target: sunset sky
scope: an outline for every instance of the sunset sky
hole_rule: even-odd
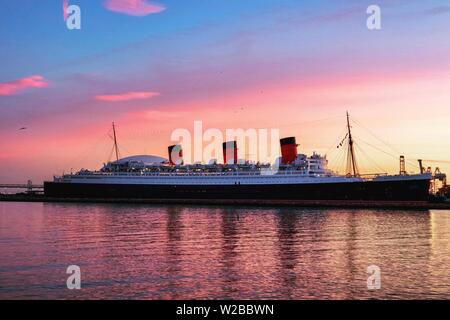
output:
[[[138,0],[31,0],[10,1],[0,0],[0,183],[26,182],[28,178],[38,183],[60,173],[83,168],[98,169],[110,157],[112,144],[109,134],[112,122],[116,122],[121,155],[146,154],[166,156],[171,134],[177,128],[193,129],[193,121],[201,120],[206,128],[279,128],[281,136],[296,136],[300,152],[309,154],[315,151],[328,155],[331,167],[342,171],[340,150],[336,148],[345,127],[345,111],[349,111],[355,122],[353,126],[360,167],[365,172],[398,172],[398,157],[402,152],[409,160],[407,171],[418,171],[415,158],[450,161],[450,5],[448,0],[377,0],[315,1],[285,0],[245,0],[200,1],[162,0],[158,2]],[[81,30],[68,30],[62,8],[68,5],[78,5],[81,9]],[[366,27],[367,7],[372,4],[381,6],[382,29],[371,31]],[[450,173],[450,163],[424,161],[426,166],[440,167]]]

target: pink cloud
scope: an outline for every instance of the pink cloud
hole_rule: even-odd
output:
[[[158,13],[164,11],[167,7],[154,3],[150,3],[145,0],[105,0],[104,5],[108,10],[116,12],[124,13],[129,15],[140,16],[144,16],[150,14]]]
[[[43,88],[48,86],[48,82],[41,76],[35,75],[27,77],[19,79],[13,81],[0,83],[0,96],[6,96],[13,95],[19,92],[29,88]]]
[[[126,93],[119,94],[113,95],[99,95],[94,98],[97,100],[111,102],[117,102],[135,100],[142,99],[146,99],[154,97],[161,95],[160,94],[156,92],[128,92]]]

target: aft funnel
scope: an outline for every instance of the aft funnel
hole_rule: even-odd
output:
[[[289,137],[281,139],[280,138],[280,142],[282,157],[282,164],[289,164],[294,163],[295,160],[297,156],[297,146],[296,142],[295,137]]]

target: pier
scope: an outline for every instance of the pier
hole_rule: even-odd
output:
[[[2,190],[7,189],[23,190],[27,193],[30,194],[43,193],[44,189],[44,185],[33,184],[31,180],[27,180],[29,181],[25,184],[0,184],[0,195]]]

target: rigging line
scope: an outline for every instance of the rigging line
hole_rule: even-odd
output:
[[[405,155],[405,154],[401,152],[391,145],[380,138],[379,138],[367,128],[357,121],[353,119],[352,121],[359,126],[366,130],[375,138],[382,143],[387,146],[393,151],[399,155]],[[397,160],[398,156],[389,153],[359,138],[357,139],[376,149],[379,151],[391,156]],[[416,164],[408,159],[408,157],[407,156],[405,160],[410,166],[415,166]],[[415,157],[411,157],[409,158],[413,158]]]
[[[109,155],[107,159],[107,162],[111,162],[112,155],[114,151],[114,147],[113,145],[110,151]]]
[[[442,160],[435,160],[423,159],[424,163],[425,162],[437,163],[450,164],[450,161]]]
[[[333,159],[334,159],[341,155],[341,154],[343,150],[342,149],[336,148],[336,146],[341,139],[341,136],[344,134],[342,133],[343,134],[339,135],[337,140],[333,144],[326,152],[327,153],[325,154],[330,156],[330,160]]]
[[[108,136],[104,134],[102,134],[93,144],[89,145],[86,149],[82,150],[79,154],[70,161],[69,162],[72,168],[75,168],[74,164],[77,164],[86,158],[86,156],[88,153],[88,151],[90,151],[93,149],[97,149],[97,148],[102,141]]]
[[[336,145],[345,138],[342,138],[346,132],[347,131],[347,127],[344,127],[341,133],[339,134],[337,139],[336,142],[334,142],[332,146],[328,149],[326,153],[328,154],[331,150],[336,149]]]
[[[341,159],[340,161],[339,168],[346,174],[347,169],[347,165],[348,153],[345,149],[342,149],[342,155],[340,159]]]
[[[387,146],[393,151],[396,153],[401,154],[403,153],[400,151],[387,142],[380,138],[367,127],[363,125],[363,124],[356,120],[352,117],[352,119],[351,121],[355,124],[363,128],[364,129],[376,139],[381,142]]]
[[[343,170],[344,160],[343,162],[344,158],[342,157],[340,157],[338,161],[337,160],[336,165],[332,166],[333,171],[337,172],[337,173]]]
[[[398,159],[398,156],[394,155],[379,148],[359,138],[358,141],[360,141],[383,153],[392,157],[395,159]],[[406,159],[405,160],[408,164],[412,166],[416,166],[416,164],[415,163],[410,161]]]
[[[346,152],[345,148],[336,148],[337,143],[341,140],[341,134],[338,139],[329,150],[328,149],[326,155],[329,156],[329,163],[331,163],[330,167],[335,171],[339,171],[340,166],[341,166],[340,162],[342,161],[343,163],[345,156]],[[346,128],[344,128],[344,131],[346,131]],[[329,151],[332,150],[331,152]]]
[[[337,155],[336,155],[334,164],[330,166],[336,171],[339,171],[339,169],[343,169],[344,167],[346,157],[346,153],[344,149],[341,149],[341,152],[337,153]]]
[[[396,159],[397,157],[397,156],[390,153],[369,143],[368,142],[363,140],[360,138],[358,138],[358,141],[360,141],[383,153],[392,157]]]
[[[341,156],[341,152],[337,153],[336,153],[331,157],[329,158],[329,162],[330,162],[332,167],[334,167],[340,158]]]
[[[122,145],[120,144],[118,144],[119,150],[121,149],[125,151],[126,153],[131,154],[132,154],[129,150]]]
[[[363,149],[360,145],[355,142],[355,146],[357,147],[359,153],[360,153],[372,163],[380,172],[381,173],[387,172],[387,171],[379,166],[377,162],[370,157]]]
[[[338,159],[339,159],[337,156],[335,157],[334,158],[329,160],[330,166],[331,169],[335,170],[338,166],[337,167]]]
[[[329,161],[329,163],[334,164],[341,158],[343,153],[345,152],[341,151],[339,152],[335,152],[329,155],[327,155],[327,157]]]
[[[410,158],[407,156],[406,155],[405,162],[414,167],[417,165],[416,163],[408,159]],[[417,158],[416,160],[418,160]]]
[[[334,163],[333,167],[336,167],[340,165],[340,160],[341,162],[344,157],[345,159],[346,154],[346,150],[343,148],[341,148],[335,155],[332,160],[332,163]]]

